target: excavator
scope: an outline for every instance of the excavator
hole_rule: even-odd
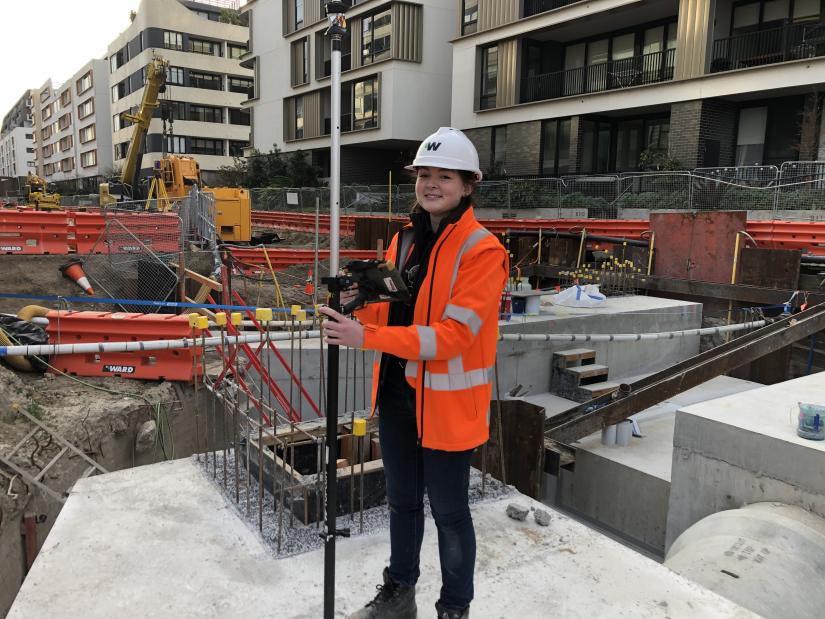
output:
[[[149,204],[154,197],[160,210],[168,210],[175,201],[186,198],[194,184],[215,197],[216,233],[223,242],[249,243],[252,236],[251,213],[251,202],[248,190],[240,188],[220,187],[207,187],[203,184],[199,164],[194,158],[167,154],[155,163],[152,176],[145,187],[138,182],[142,157],[143,143],[155,111],[159,105],[159,96],[165,91],[168,62],[156,55],[147,67],[145,87],[140,105],[136,114],[124,113],[120,117],[133,123],[134,129],[120,177],[115,183],[104,183],[100,185],[100,207],[112,205],[119,201],[146,199]]]
[[[61,210],[60,200],[62,196],[58,193],[50,192],[49,184],[43,179],[36,175],[29,172],[26,178],[25,187],[25,196],[27,204],[34,206],[35,210],[44,210],[48,211],[55,210]]]

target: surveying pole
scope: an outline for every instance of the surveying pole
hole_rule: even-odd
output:
[[[341,78],[341,40],[346,31],[345,13],[352,2],[329,1],[324,4],[329,26],[325,34],[331,38],[331,138],[330,161],[330,263],[329,276],[324,280],[331,295],[329,302],[331,308],[340,312],[339,257],[340,207],[340,140]],[[328,352],[326,431],[326,522],[322,536],[324,540],[324,619],[333,619],[335,608],[335,551],[336,535],[349,536],[349,530],[337,529],[337,459],[338,455],[337,442],[339,359],[339,346],[330,344]]]

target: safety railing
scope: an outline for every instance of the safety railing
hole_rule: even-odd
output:
[[[664,51],[635,56],[627,58],[529,77],[522,80],[521,102],[525,103],[575,95],[618,89],[672,80],[676,49],[669,49]]]
[[[810,58],[825,55],[825,23],[797,23],[774,28],[717,39],[713,43],[710,69],[711,73],[766,65],[791,60]]]
[[[524,0],[524,17],[528,17],[552,10],[573,4],[581,0]]]

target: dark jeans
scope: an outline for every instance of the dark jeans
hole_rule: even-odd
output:
[[[442,578],[440,602],[450,608],[461,609],[468,606],[473,598],[473,576],[476,553],[475,533],[468,503],[469,468],[473,450],[453,452],[418,447],[415,411],[415,391],[405,386],[383,385],[379,403],[379,429],[390,514],[391,555],[389,573],[393,580],[401,584],[414,585],[420,576],[419,560],[424,528],[423,495],[426,488],[437,530]]]

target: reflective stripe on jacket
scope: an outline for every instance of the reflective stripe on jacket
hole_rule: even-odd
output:
[[[409,326],[388,326],[389,303],[372,304],[355,313],[365,328],[364,348],[376,350],[373,368],[372,403],[375,411],[380,378],[381,353],[389,353],[406,360],[406,379],[416,390],[416,409],[419,438],[423,447],[449,451],[462,451],[482,445],[489,436],[489,410],[498,331],[498,317],[500,298],[508,273],[508,256],[498,239],[477,222],[471,207],[455,222],[445,226],[431,251],[426,275],[421,285],[415,305],[413,323]],[[397,261],[399,235],[395,235],[387,251],[387,259]]]

